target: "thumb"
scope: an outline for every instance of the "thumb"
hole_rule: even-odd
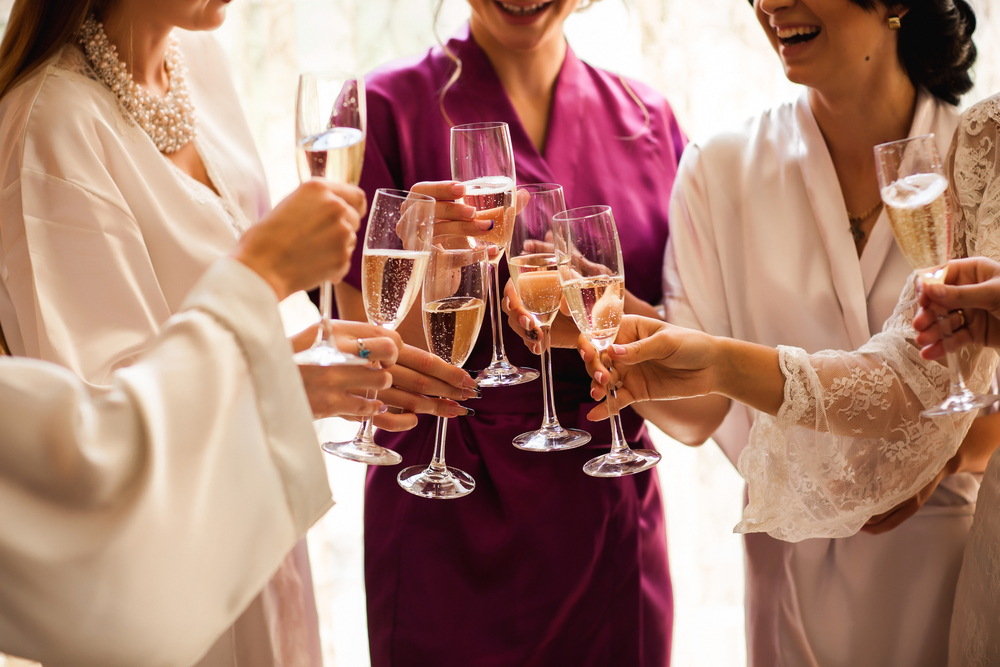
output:
[[[667,356],[659,336],[655,335],[627,344],[614,344],[608,348],[609,355],[613,361],[629,365],[635,364],[651,360],[661,360]]]
[[[949,310],[964,308],[978,308],[994,314],[1000,311],[1000,282],[993,280],[981,283],[961,286],[936,284],[926,286],[925,291],[930,301],[939,306]]]

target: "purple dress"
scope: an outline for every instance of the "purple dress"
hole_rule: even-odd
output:
[[[368,616],[372,667],[664,667],[669,664],[673,609],[662,502],[655,470],[620,479],[594,479],[581,472],[582,464],[610,447],[608,422],[593,424],[584,418],[593,405],[585,368],[576,350],[553,351],[556,405],[562,425],[590,430],[594,440],[584,448],[558,453],[528,453],[512,447],[513,437],[541,426],[542,382],[483,390],[474,417],[448,420],[446,461],[473,475],[478,485],[472,495],[456,500],[430,500],[409,495],[396,484],[401,467],[430,462],[436,421],[424,416],[414,430],[399,434],[378,432],[377,441],[403,455],[403,466],[369,468],[365,509],[365,557]],[[488,59],[466,30],[448,44],[463,62],[462,76],[445,96],[444,105],[454,124],[502,120],[510,124],[518,183],[551,182],[563,184],[568,207],[611,204],[619,228],[629,291],[654,304],[661,300],[660,274],[668,230],[668,200],[685,139],[665,99],[642,84],[629,82],[650,113],[649,122],[615,75],[591,68],[568,51],[557,82],[546,148],[541,156],[527,136]],[[378,187],[408,188],[418,181],[450,179],[450,127],[439,107],[439,95],[454,67],[439,47],[422,57],[394,62],[368,78],[368,137],[362,183],[370,200]],[[512,363],[538,368],[540,362],[504,322],[505,347]],[[652,448],[642,419],[629,408],[621,414],[630,445]],[[466,369],[481,369],[491,361],[491,333],[486,321]],[[360,290],[361,243],[347,282]],[[501,290],[509,275],[501,262]]]

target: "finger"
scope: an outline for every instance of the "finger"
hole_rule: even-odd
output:
[[[342,199],[349,205],[356,210],[360,215],[364,215],[366,204],[366,195],[363,189],[359,187],[343,183],[338,183],[326,181],[331,191]]]
[[[349,418],[366,418],[371,417],[385,410],[386,406],[381,400],[369,399],[339,390],[333,390],[326,392],[310,392],[309,399],[314,418],[321,419],[334,417]]]
[[[589,411],[586,418],[590,421],[597,422],[605,420],[609,418],[609,414],[607,402],[603,401]],[[618,401],[619,410],[635,402],[633,396],[626,388],[622,387],[615,393]]]
[[[465,371],[444,361],[435,355],[406,344],[401,351],[397,363],[397,367],[402,367],[411,371],[443,382],[456,389],[470,389],[477,392],[479,387],[474,379]],[[444,393],[436,394],[432,391],[422,392],[440,396],[455,397],[450,393]],[[431,385],[432,388],[439,385]]]
[[[912,498],[890,512],[883,516],[881,520],[873,524],[866,524],[862,529],[863,531],[873,535],[883,534],[897,527],[915,514],[919,509],[922,504]]]
[[[461,183],[454,181],[427,181],[415,184],[409,189],[413,192],[428,195],[438,200],[452,200],[463,197],[466,188]]]
[[[357,338],[353,339],[336,337],[337,348],[347,354],[361,357],[371,362],[380,362],[384,368],[390,368],[394,366],[397,360],[399,351],[394,341],[388,337],[366,338]]]
[[[434,235],[437,236],[455,234],[453,235],[472,236],[483,236],[493,229],[493,220],[480,220],[472,222],[462,222],[446,221],[434,223]]]
[[[992,313],[1000,310],[1000,291],[996,281],[991,280],[982,283],[958,286],[954,285],[926,285],[924,291],[931,302],[950,311],[961,308],[970,309],[978,308]]]
[[[944,340],[940,333],[935,337],[935,342],[931,343],[922,343],[921,340],[929,332],[923,332],[917,336],[917,344],[922,345],[921,350],[921,355],[924,359],[931,360],[935,360],[939,359],[945,355],[947,351],[944,344]],[[949,346],[953,349],[958,349],[965,346],[974,344],[972,333],[968,327],[963,327],[954,333],[949,339]]]
[[[473,389],[466,387],[456,387],[426,373],[417,371],[398,364],[392,368],[393,382],[394,386],[409,392],[422,395],[450,399],[456,401],[466,400],[479,397],[478,389]]]
[[[664,332],[646,338],[625,344],[615,343],[608,348],[609,357],[616,362],[631,365],[650,360],[664,359],[669,352],[665,345],[668,335]]]
[[[305,350],[312,346],[317,340],[319,332],[319,322],[294,335],[290,339],[292,346],[293,352],[297,353]]]
[[[403,345],[401,336],[396,332],[374,325],[363,322],[348,320],[332,320],[330,326],[333,331],[335,336],[341,336],[354,341],[358,338],[367,338],[384,337],[392,339],[398,348],[402,349]]]
[[[469,410],[454,401],[430,397],[394,387],[379,394],[379,399],[391,406],[399,408],[406,412],[418,414],[426,414],[444,417],[454,417],[465,416]]]
[[[319,366],[313,365],[303,365],[298,367],[308,391],[325,392],[350,392],[363,393],[369,391],[378,391],[386,389],[392,386],[392,375],[386,370],[357,365]]]
[[[410,430],[418,424],[417,414],[407,413],[398,414],[390,412],[386,412],[373,417],[372,421],[373,425],[380,429],[392,432],[398,432]]]
[[[447,201],[438,201],[435,206],[435,222],[455,221],[464,222],[472,222],[475,218],[476,209],[469,205],[462,203]]]

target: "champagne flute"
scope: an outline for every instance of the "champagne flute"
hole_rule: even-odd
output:
[[[553,219],[555,230],[557,260],[563,296],[579,329],[602,355],[615,340],[622,319],[624,306],[624,269],[617,231],[610,206],[590,206],[557,213]],[[618,409],[615,388],[609,384],[607,391],[607,405],[612,424],[612,447],[610,453],[590,460],[583,467],[584,473],[596,477],[619,477],[633,474],[649,469],[658,463],[660,455],[654,450],[631,450],[625,440]]]
[[[925,284],[944,284],[952,242],[952,226],[948,180],[932,133],[907,139],[878,145],[874,148],[880,191],[896,240],[906,259]],[[946,316],[942,321],[947,363],[951,377],[949,394],[942,403],[922,412],[922,416],[931,417],[962,413],[986,407],[1000,399],[998,395],[977,395],[966,387],[951,338],[950,322]]]
[[[549,333],[560,306],[562,293],[556,258],[552,219],[554,215],[566,210],[562,186],[554,184],[532,184],[517,187],[518,208],[507,253],[510,272],[516,290],[523,306],[532,316],[536,325],[542,332],[542,382],[544,418],[540,429],[517,436],[513,441],[514,446],[527,451],[559,451],[582,446],[591,440],[591,435],[585,431],[564,428],[559,424],[555,408]]]
[[[420,292],[429,258],[434,216],[435,200],[430,196],[398,190],[378,189],[372,202],[362,254],[362,294],[368,322],[389,330],[395,330],[406,316]],[[367,417],[362,423],[356,436],[351,441],[322,443],[324,450],[339,457],[372,465],[396,465],[402,460],[398,453],[380,446],[374,442],[372,419]]]
[[[315,177],[322,177],[338,183],[359,184],[365,148],[366,122],[365,91],[363,78],[340,74],[304,73],[299,78],[296,112],[296,159],[300,183]],[[304,365],[367,364],[365,359],[344,354],[334,345],[331,327],[332,297],[332,282],[322,283],[320,297],[322,319],[316,340],[310,348],[295,355],[295,362]]]
[[[478,238],[455,235],[442,235],[434,238],[423,286],[422,309],[424,332],[429,351],[451,364],[461,367],[469,357],[479,334],[486,308],[489,245]],[[427,498],[446,499],[462,497],[475,489],[475,480],[462,470],[445,465],[446,417],[438,417],[433,457],[429,467],[411,466],[401,471],[397,478],[399,485],[412,494]]]
[[[481,387],[513,386],[539,378],[539,372],[529,368],[519,368],[509,362],[505,354],[501,327],[502,323],[498,269],[499,262],[510,241],[514,218],[515,168],[508,125],[502,121],[454,126],[451,131],[451,159],[453,180],[462,182],[466,188],[463,202],[476,208],[476,219],[492,219],[494,225],[490,232],[480,238],[499,249],[489,257],[489,274],[493,351],[491,364],[477,375],[476,380]]]

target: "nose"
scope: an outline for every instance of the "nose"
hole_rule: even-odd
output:
[[[758,11],[762,12],[768,15],[773,15],[782,10],[793,6],[797,0],[755,0],[755,4]]]

